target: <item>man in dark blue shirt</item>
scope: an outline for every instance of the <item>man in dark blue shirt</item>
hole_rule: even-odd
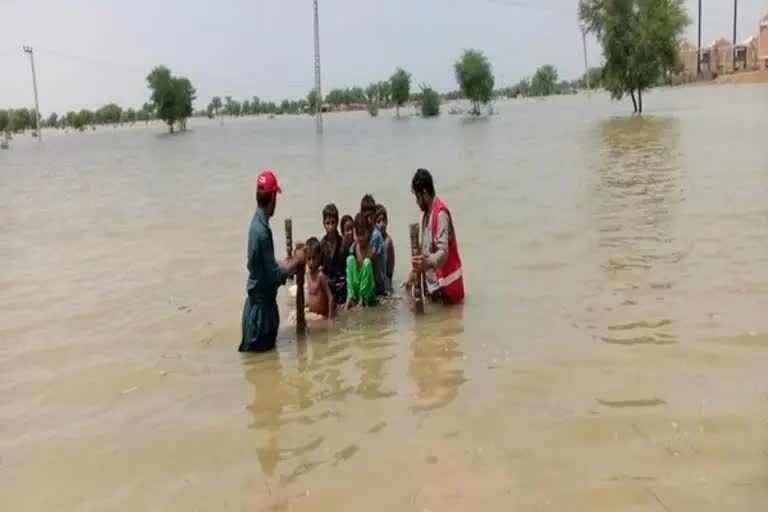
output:
[[[285,284],[287,278],[305,263],[304,249],[296,249],[292,258],[280,262],[276,262],[272,233],[269,222],[275,211],[277,196],[281,191],[274,173],[270,170],[264,170],[257,178],[257,190],[256,195],[257,207],[250,225],[247,258],[248,277],[247,284],[247,297],[244,304],[242,320],[242,335],[239,352],[271,350],[275,347],[280,318],[276,299],[279,286]]]

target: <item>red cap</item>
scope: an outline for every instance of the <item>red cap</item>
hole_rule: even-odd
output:
[[[269,169],[266,169],[259,174],[256,180],[257,186],[257,192],[268,193],[276,192],[281,193],[282,191],[279,185],[276,177],[273,171]]]

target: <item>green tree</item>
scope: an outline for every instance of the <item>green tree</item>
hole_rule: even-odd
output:
[[[310,115],[315,115],[318,107],[317,102],[318,97],[316,89],[313,88],[307,95],[307,102]]]
[[[128,109],[124,111],[124,121],[127,122],[132,125],[136,122],[137,118],[137,112],[136,110],[132,108],[128,108]]]
[[[34,126],[33,116],[30,110],[26,108],[12,110],[10,114],[10,131],[23,131]]]
[[[391,86],[389,81],[381,81],[377,83],[378,96],[378,100],[379,104],[384,105],[389,105],[391,102]]]
[[[251,111],[251,108],[250,101],[246,99],[242,103],[242,115],[250,115]]]
[[[53,128],[57,128],[58,126],[58,117],[57,113],[53,112],[49,116],[46,122],[47,126]],[[0,129],[1,132],[3,130],[1,129]]]
[[[347,104],[359,104],[366,103],[366,95],[364,90],[360,87],[354,87],[349,90],[348,95],[348,99]]]
[[[222,102],[220,97],[215,95],[212,99],[210,104],[215,115],[218,116],[218,112],[221,108],[222,106]]]
[[[440,95],[435,90],[430,87],[422,85],[421,88],[422,92],[421,109],[423,117],[433,117],[439,115],[440,111]]]
[[[391,97],[396,106],[396,116],[399,117],[399,108],[409,99],[410,93],[410,87],[411,75],[402,68],[397,68],[389,81],[391,93]]]
[[[345,97],[345,91],[341,89],[333,89],[326,95],[326,102],[332,105],[338,106],[344,103],[346,98]]]
[[[241,115],[242,111],[242,106],[240,102],[236,100],[231,100],[229,104],[230,114],[231,115],[235,117],[239,117]]]
[[[95,115],[90,111],[86,109],[83,109],[75,115],[72,126],[79,131],[83,131],[87,125],[93,125],[95,122]]]
[[[114,103],[110,103],[100,108],[96,113],[96,117],[95,122],[102,124],[112,124],[116,126],[121,121],[122,109],[121,107]]]
[[[603,67],[592,67],[584,74],[580,80],[580,87],[586,88],[588,83],[590,89],[597,89],[602,87],[602,83]]]
[[[365,93],[366,93],[367,100],[369,104],[376,103],[379,98],[379,92],[377,84],[372,83],[367,86]]]
[[[169,69],[163,66],[155,67],[147,77],[148,86],[152,90],[151,101],[159,118],[166,122],[170,133],[174,133],[174,125],[177,121],[181,130],[186,130],[186,119],[192,115],[196,91],[189,80],[184,77],[176,77],[172,76]]]
[[[643,113],[642,92],[663,81],[664,77],[679,70],[679,45],[684,29],[690,23],[683,0],[580,0],[579,12],[582,24],[597,36],[601,43],[606,61],[603,70],[603,86],[610,91],[613,98],[619,100],[626,94],[631,97],[635,113]]]
[[[480,114],[480,103],[485,104],[489,103],[492,97],[494,85],[494,78],[491,66],[489,62],[482,52],[470,49],[464,51],[461,59],[455,63],[455,70],[456,78],[460,88],[464,94],[472,103],[472,112],[475,116]]]
[[[530,87],[530,95],[535,96],[547,96],[555,94],[558,80],[558,74],[556,69],[551,65],[544,65],[537,69],[531,80]]]
[[[253,96],[251,100],[251,102],[250,106],[251,110],[250,113],[254,115],[258,114],[260,111],[260,100],[258,96]]]
[[[224,112],[228,115],[232,115],[232,109],[233,101],[231,96],[225,96]]]

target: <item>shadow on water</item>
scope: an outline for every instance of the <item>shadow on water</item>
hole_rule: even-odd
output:
[[[408,373],[413,380],[417,390],[414,403],[409,407],[414,415],[426,414],[446,406],[456,399],[459,389],[467,380],[464,373],[463,362],[464,323],[463,312],[460,308],[433,308],[428,314],[417,318],[413,332],[413,339],[411,343],[411,360]]]
[[[684,198],[680,186],[679,146],[680,132],[679,120],[673,118],[640,116],[608,119],[598,122],[597,131],[603,148],[593,165],[598,178],[595,189],[597,209],[595,214],[601,278],[592,304],[588,308],[589,313],[599,318],[591,320],[603,332],[595,337],[605,343],[627,347],[641,344],[664,345],[676,342],[671,308],[676,282],[682,274],[680,267],[685,255],[679,248],[675,227],[680,203]]]

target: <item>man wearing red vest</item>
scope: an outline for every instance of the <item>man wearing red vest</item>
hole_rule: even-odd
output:
[[[406,284],[409,291],[417,274],[423,273],[426,281],[426,292],[433,301],[450,304],[458,304],[464,301],[463,271],[454,226],[450,212],[444,202],[436,195],[432,175],[425,169],[417,169],[412,181],[412,191],[423,214],[421,222],[421,242],[422,254],[414,256],[412,260],[413,269]]]

